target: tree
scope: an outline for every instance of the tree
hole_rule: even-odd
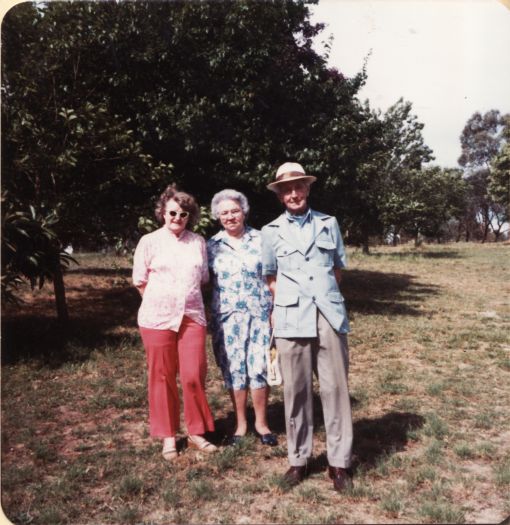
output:
[[[498,211],[497,216],[497,227],[494,231],[497,240],[501,233],[503,225],[510,220],[510,114],[503,117],[505,126],[502,132],[504,142],[499,152],[492,161],[490,168],[490,172],[488,184],[488,191],[490,196],[494,203],[494,205]]]
[[[62,271],[62,267],[66,267],[74,260],[65,252],[52,227],[57,222],[57,217],[51,212],[45,216],[39,216],[31,205],[27,211],[16,210],[3,191],[2,196],[2,272],[1,283],[3,304],[16,301],[15,291],[25,278],[30,282],[32,289],[37,286],[41,288],[46,280],[53,281],[58,319],[64,326],[68,319],[68,315]]]
[[[473,223],[480,223],[482,227],[482,242],[486,242],[490,229],[494,231],[496,238],[500,235],[501,227],[505,220],[505,208],[493,200],[489,187],[491,164],[499,153],[504,144],[505,129],[508,128],[508,116],[502,116],[498,110],[491,110],[483,115],[477,111],[468,121],[461,135],[461,141],[462,153],[458,161],[460,165],[464,167],[467,179],[472,187],[471,208],[473,217],[467,219]]]
[[[357,119],[352,118],[358,125],[353,135],[354,139],[349,148],[355,160],[350,164],[351,172],[350,176],[344,178],[342,205],[349,220],[349,228],[350,238],[357,238],[365,253],[368,253],[369,236],[374,235],[382,236],[391,229],[397,234],[402,226],[400,212],[396,207],[398,202],[402,206],[413,206],[407,199],[411,198],[409,190],[424,164],[433,159],[432,151],[424,142],[422,134],[423,125],[412,112],[412,104],[400,99],[384,113],[371,111],[367,103]]]
[[[334,84],[322,58],[313,51],[312,40],[322,27],[309,22],[308,2],[285,0],[272,3],[242,0],[222,2],[126,2],[72,3],[24,4],[13,9],[4,20],[4,128],[7,180],[18,180],[11,193],[22,194],[25,201],[41,196],[40,200],[74,193],[89,206],[92,201],[97,222],[91,238],[127,234],[136,222],[135,212],[159,190],[164,176],[153,177],[156,166],[173,166],[172,179],[204,202],[217,190],[233,184],[265,205],[268,200],[257,195],[282,160],[306,154],[328,116],[328,111],[336,102],[349,105],[360,84],[359,79],[351,81],[339,76]],[[120,194],[110,215],[96,203],[100,189],[106,205],[114,190]],[[61,213],[68,207],[73,213],[60,224],[77,222],[84,214],[75,201],[70,207],[61,202]],[[36,137],[38,156],[33,159],[26,155]],[[253,220],[260,223],[275,211],[270,209]],[[88,233],[90,225],[86,222],[83,233]],[[144,162],[156,158],[152,167]]]
[[[416,245],[422,236],[432,237],[440,242],[446,224],[450,219],[458,217],[465,207],[466,183],[462,177],[462,171],[453,169],[442,169],[438,167],[430,167],[419,170],[411,170],[407,172],[393,192],[388,194],[388,199],[385,204],[383,215],[385,223],[394,225],[395,232],[404,231],[414,237]]]

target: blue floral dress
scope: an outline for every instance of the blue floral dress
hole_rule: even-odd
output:
[[[262,273],[260,231],[247,227],[240,243],[236,246],[230,242],[228,234],[223,230],[211,238],[207,244],[208,259],[213,285],[210,325],[214,352],[216,361],[222,372],[226,388],[238,390],[249,388],[255,389],[266,387],[267,368],[265,358],[265,349],[270,339],[270,325],[269,321],[272,303],[272,297]]]

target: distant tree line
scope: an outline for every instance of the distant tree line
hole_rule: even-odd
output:
[[[12,8],[4,18],[2,29],[2,244],[2,293],[7,298],[21,275],[36,283],[60,274],[67,259],[62,248],[70,243],[84,249],[132,245],[141,234],[155,227],[152,211],[155,196],[171,181],[193,194],[205,207],[215,192],[231,186],[247,194],[252,207],[250,222],[258,228],[280,212],[278,202],[265,188],[281,161],[296,160],[319,179],[313,189],[312,204],[339,217],[347,242],[360,245],[368,252],[370,240],[405,235],[442,240],[479,238],[487,239],[497,220],[508,220],[509,119],[495,111],[472,117],[462,135],[461,169],[445,169],[430,165],[434,152],[423,142],[422,125],[413,114],[411,103],[400,99],[383,114],[356,97],[366,78],[365,68],[351,79],[327,65],[327,55],[320,56],[311,46],[324,25],[310,23],[309,5],[316,1],[296,0],[259,1],[249,0],[217,2],[125,1],[23,3]],[[211,233],[211,222],[205,213],[200,232]]]

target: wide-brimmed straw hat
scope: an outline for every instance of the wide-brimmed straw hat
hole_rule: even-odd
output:
[[[267,188],[273,191],[277,191],[280,184],[291,181],[304,180],[311,184],[318,179],[314,176],[306,175],[304,168],[300,164],[292,162],[286,162],[279,167],[276,173],[275,181],[267,185]]]

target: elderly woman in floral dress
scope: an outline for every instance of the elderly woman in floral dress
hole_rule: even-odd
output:
[[[170,461],[177,457],[176,436],[179,429],[180,413],[180,403],[176,379],[179,372],[184,402],[184,418],[188,434],[188,444],[204,452],[214,452],[217,448],[202,435],[214,429],[214,424],[205,393],[205,384],[207,365],[205,349],[206,323],[201,287],[209,278],[205,239],[189,230],[199,219],[199,209],[192,195],[177,191],[173,186],[168,186],[160,197],[156,207],[156,217],[163,226],[141,238],[134,253],[133,282],[142,295],[142,302],[138,314],[138,323],[146,354],[148,370],[148,391],[150,430],[151,436],[163,438],[163,457]]]
[[[229,444],[236,445],[247,432],[247,421],[246,414],[248,391],[250,389],[255,416],[255,430],[264,445],[273,446],[277,444],[277,437],[269,429],[266,416],[269,390],[266,380],[267,372],[265,349],[270,339],[270,315],[272,304],[272,296],[262,275],[260,232],[245,225],[245,220],[249,210],[248,201],[242,193],[231,189],[226,189],[216,194],[212,199],[211,210],[213,217],[220,221],[222,229],[207,242],[209,266],[213,279],[213,292],[211,310],[211,326],[214,353],[233,403],[237,425]]]

